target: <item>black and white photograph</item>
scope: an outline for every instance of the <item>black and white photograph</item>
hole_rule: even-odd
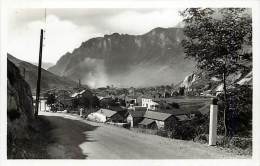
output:
[[[1,58],[1,64],[5,63],[5,80],[1,75],[1,83],[5,82],[6,92],[0,96],[6,98],[6,107],[2,107],[6,121],[5,127],[6,134],[0,134],[6,138],[6,152],[6,160],[21,159],[43,159],[126,160],[140,160],[156,160],[197,159],[234,159],[253,160],[255,156],[255,118],[256,104],[253,94],[258,93],[255,89],[255,54],[253,50],[255,46],[254,8],[249,6],[208,6],[186,6],[120,7],[107,7],[57,7],[41,6],[36,8],[28,7],[17,7],[8,9],[5,19],[6,33],[4,58]]]

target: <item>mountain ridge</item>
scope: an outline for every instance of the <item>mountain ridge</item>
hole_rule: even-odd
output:
[[[37,78],[38,67],[30,63],[19,59],[15,57],[8,53],[7,56],[8,59],[16,65],[19,69],[26,82],[29,84],[33,92],[36,88]],[[45,90],[55,88],[59,88],[76,87],[76,82],[72,81],[65,77],[61,77],[54,74],[42,68],[41,88],[43,90]],[[24,69],[25,71],[25,77],[24,74]]]
[[[92,38],[82,43],[78,48],[74,49],[71,53],[67,53],[60,58],[54,66],[47,70],[60,76],[66,76],[73,80],[81,79],[83,83],[90,85],[92,87],[99,87],[113,84],[120,87],[131,86],[146,86],[175,83],[181,80],[195,69],[195,62],[190,59],[186,59],[181,46],[181,40],[184,38],[182,28],[162,28],[158,27],[142,35],[132,35],[115,33],[101,37]],[[145,75],[148,77],[143,77]]]

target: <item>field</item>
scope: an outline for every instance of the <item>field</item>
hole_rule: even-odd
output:
[[[203,97],[197,96],[193,97],[183,96],[179,96],[177,97],[168,98],[164,99],[164,100],[170,103],[173,102],[178,103],[180,105],[180,109],[190,112],[191,111],[198,111],[202,113],[202,114],[206,114],[209,110],[211,101],[211,98],[207,97]]]

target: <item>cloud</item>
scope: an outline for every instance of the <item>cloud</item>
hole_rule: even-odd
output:
[[[91,38],[113,33],[116,32],[136,35],[145,33],[156,27],[172,27],[177,25],[181,19],[178,13],[179,9],[47,9],[46,31],[44,43],[45,46],[43,50],[43,61],[46,62],[56,63],[59,58],[67,52],[70,52],[79,47],[81,43]],[[44,9],[16,9],[10,13],[8,37],[8,52],[21,59],[32,62],[38,62],[40,29],[44,27],[45,23],[44,18]]]
[[[71,52],[76,48],[80,46],[83,41],[90,38],[90,37],[102,35],[96,32],[94,28],[89,26],[87,27],[81,27],[68,20],[60,20],[57,16],[53,15],[49,15],[46,20],[46,30],[44,42],[43,55],[43,61],[48,62],[55,62],[63,55],[67,52]],[[9,34],[8,41],[8,45],[10,53],[24,60],[36,62],[38,61],[39,44],[40,36],[40,29],[45,27],[45,21],[32,21],[18,28],[13,29]]]
[[[177,25],[181,20],[181,18],[178,13],[178,10],[174,9],[168,9],[160,10],[156,9],[158,10],[152,10],[144,12],[132,11],[126,11],[119,14],[113,17],[111,17],[106,20],[104,20],[109,28],[112,30],[112,29],[116,29],[117,31],[118,32],[138,35],[143,34],[157,27],[173,27]]]

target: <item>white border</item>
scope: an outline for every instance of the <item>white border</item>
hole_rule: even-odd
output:
[[[64,0],[52,0],[47,1],[39,0],[5,0],[1,5],[1,32],[0,36],[1,38],[0,47],[1,51],[0,62],[1,62],[0,69],[0,92],[1,90],[0,99],[1,108],[0,115],[0,130],[1,134],[0,143],[0,155],[1,161],[0,165],[27,165],[57,165],[94,165],[131,165],[147,165],[152,166],[159,165],[157,166],[165,165],[169,166],[174,164],[179,165],[209,165],[213,166],[218,165],[234,165],[239,166],[241,165],[260,166],[259,150],[260,149],[259,142],[260,139],[259,134],[259,117],[260,119],[259,105],[260,93],[259,84],[258,71],[260,71],[259,60],[260,52],[259,48],[260,26],[260,1],[256,0],[235,0],[231,1],[217,0],[193,0],[195,1],[187,0],[165,1],[151,1],[147,0],[143,1],[104,1],[96,0],[98,1],[70,0],[72,1]],[[253,89],[253,153],[253,159],[227,159],[223,160],[219,159],[214,159],[202,160],[198,159],[194,160],[190,159],[184,160],[6,160],[6,85],[6,55],[7,51],[6,49],[7,29],[6,25],[7,17],[7,13],[10,8],[187,8],[189,7],[210,7],[214,8],[229,7],[241,7],[252,8],[253,18],[253,72],[254,76],[253,81],[254,86]]]

